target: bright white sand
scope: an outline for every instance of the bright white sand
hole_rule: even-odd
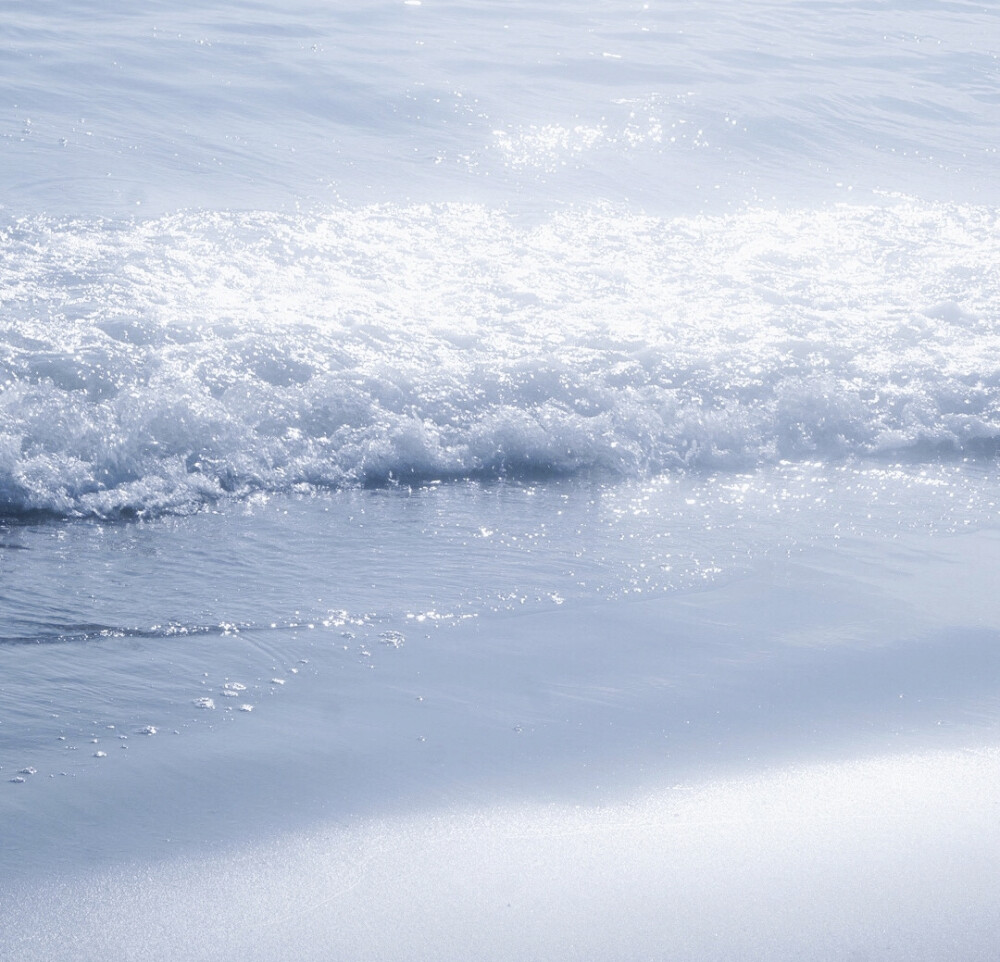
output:
[[[129,866],[23,892],[5,908],[4,957],[29,960],[196,959],[812,959],[986,960],[992,958],[1000,925],[996,899],[1000,859],[1000,752],[993,750],[918,754],[766,771],[755,777],[661,787],[646,795],[600,807],[520,802],[482,807],[465,805],[314,829],[210,854]]]

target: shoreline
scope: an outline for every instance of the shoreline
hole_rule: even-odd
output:
[[[891,545],[864,542],[764,564],[754,573],[703,590],[643,601],[607,601],[480,619],[378,649],[369,663],[345,654],[329,632],[277,637],[271,649],[292,659],[308,650],[308,664],[243,717],[218,708],[197,715],[199,724],[145,739],[132,736],[118,758],[85,759],[76,778],[47,778],[43,769],[22,784],[0,784],[0,901],[8,906],[0,947],[21,959],[61,957],[29,954],[30,931],[77,932],[82,921],[41,917],[29,905],[35,894],[68,884],[105,890],[129,904],[129,873],[139,872],[158,893],[152,905],[133,904],[133,923],[110,924],[122,950],[135,933],[146,931],[152,959],[163,932],[157,913],[193,912],[190,893],[169,891],[170,872],[187,871],[195,879],[225,878],[231,860],[257,865],[270,891],[275,872],[305,900],[312,889],[307,874],[329,850],[345,865],[382,851],[384,882],[405,869],[386,854],[426,832],[457,833],[468,840],[461,858],[472,864],[477,824],[494,839],[491,857],[528,872],[529,852],[503,849],[513,823],[530,836],[538,819],[554,819],[552,831],[607,836],[612,824],[628,825],[632,857],[644,850],[634,812],[647,803],[664,818],[679,795],[692,799],[680,817],[687,830],[737,821],[746,797],[760,813],[779,804],[782,784],[796,784],[795,797],[840,839],[840,873],[864,870],[864,851],[852,828],[861,817],[888,858],[906,863],[908,842],[895,835],[898,824],[940,851],[940,861],[916,862],[928,879],[951,859],[1000,849],[996,831],[983,828],[998,805],[990,788],[998,767],[994,680],[1000,671],[995,636],[1000,604],[982,590],[1000,557],[1000,535],[985,531],[946,538],[914,535]],[[593,862],[623,899],[630,868]],[[567,875],[586,847],[550,855]],[[710,888],[709,871],[689,852],[686,872]],[[230,949],[242,939],[235,917],[218,907],[227,928]],[[774,852],[764,855],[771,886],[783,871]],[[280,852],[297,850],[303,877],[294,882],[295,858],[282,869]],[[446,847],[431,869],[447,877],[453,858]],[[809,840],[789,827],[782,851]],[[782,819],[802,822],[789,795]],[[379,899],[375,876],[355,884]],[[938,815],[923,814],[929,794],[937,799]],[[556,899],[564,883],[553,881],[545,897]],[[703,844],[722,846],[705,827]],[[823,881],[806,872],[804,888]]]

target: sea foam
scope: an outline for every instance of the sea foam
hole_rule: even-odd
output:
[[[689,467],[737,469],[803,458],[968,456],[993,451],[1000,436],[1000,349],[995,310],[999,292],[1000,230],[995,209],[886,200],[884,205],[662,219],[602,206],[559,210],[533,219],[482,206],[382,206],[300,213],[184,212],[148,221],[62,221],[39,217],[11,220],[0,233],[3,344],[0,348],[0,511],[107,517],[190,509],[218,497],[312,485],[336,487],[470,477],[495,478],[581,474],[638,478]]]

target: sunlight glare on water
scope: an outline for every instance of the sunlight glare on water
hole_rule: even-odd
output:
[[[179,207],[247,208],[348,201],[466,200],[526,204],[602,199],[671,211],[715,208],[724,203],[866,199],[873,188],[914,193],[926,200],[989,202],[996,199],[994,125],[997,11],[988,6],[940,2],[920,6],[747,2],[690,5],[619,2],[610,5],[469,3],[438,0],[414,6],[391,0],[355,7],[307,0],[248,8],[216,0],[207,4],[49,4],[19,11],[4,43],[11,68],[0,77],[0,96],[7,106],[0,133],[9,161],[3,166],[0,194],[9,206],[69,214],[165,212]]]

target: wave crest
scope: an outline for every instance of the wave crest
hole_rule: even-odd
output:
[[[558,212],[534,223],[483,206],[380,207],[297,215],[266,213],[184,213],[140,223],[16,221],[0,234],[3,322],[0,343],[0,511],[110,516],[188,509],[224,495],[307,485],[345,486],[447,478],[565,475],[587,472],[631,478],[685,467],[742,468],[783,459],[992,453],[1000,439],[1000,356],[995,305],[1000,302],[1000,233],[995,210],[900,202],[895,205],[664,220],[604,208]]]

